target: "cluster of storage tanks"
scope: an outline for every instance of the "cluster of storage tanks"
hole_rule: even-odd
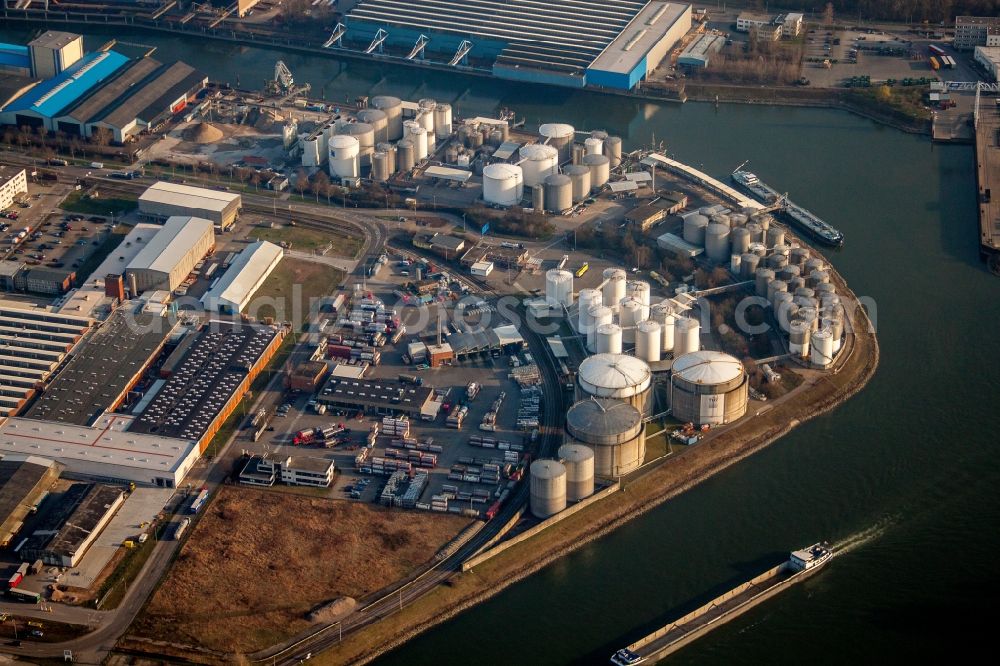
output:
[[[483,169],[483,197],[485,202],[492,205],[509,206],[519,204],[525,196],[529,198],[533,209],[561,213],[590,196],[592,192],[600,190],[609,181],[611,169],[617,167],[621,161],[622,142],[619,137],[608,136],[606,132],[594,131],[582,144],[575,142],[576,131],[573,126],[560,123],[546,123],[539,127],[539,142],[524,145],[519,150],[514,163],[501,162],[488,165]]]

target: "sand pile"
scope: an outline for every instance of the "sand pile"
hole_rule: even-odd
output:
[[[333,623],[349,615],[356,608],[356,599],[349,597],[338,597],[338,598],[315,609],[310,612],[307,617],[309,621],[316,623]]]
[[[209,123],[202,122],[185,130],[184,135],[185,140],[197,143],[212,143],[224,138],[223,132]]]

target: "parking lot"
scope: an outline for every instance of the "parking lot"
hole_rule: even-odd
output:
[[[908,78],[933,77],[937,75],[931,68],[928,62],[926,46],[928,42],[890,34],[860,32],[855,30],[843,31],[828,31],[817,29],[807,33],[805,60],[803,64],[803,75],[815,87],[840,87],[853,76],[869,75],[873,82],[894,79],[898,81]],[[825,67],[824,60],[830,60],[829,68]]]

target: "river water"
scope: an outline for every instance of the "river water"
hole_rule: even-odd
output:
[[[183,58],[219,80],[260,87],[278,57],[331,102],[362,94],[393,94],[406,98],[431,97],[453,103],[464,116],[510,106],[529,122],[559,121],[622,135],[627,148],[662,140],[671,155],[721,177],[746,159],[762,179],[829,220],[846,234],[846,245],[827,254],[858,295],[874,298],[882,361],[869,387],[834,412],[809,422],[758,454],[571,555],[381,659],[379,664],[600,664],[617,649],[723,589],[780,561],[788,550],[824,539],[847,548],[823,572],[750,612],[674,656],[671,663],[757,664],[922,661],[966,654],[985,655],[993,638],[982,622],[997,617],[993,605],[1000,587],[1000,512],[997,420],[1000,402],[1000,283],[978,262],[973,153],[969,146],[933,146],[927,138],[904,134],[843,112],[769,107],[655,104],[573,91],[507,84],[492,80],[144,35],[121,38],[159,46],[158,58]],[[26,32],[0,29],[0,41],[21,40]],[[90,46],[108,39],[103,35],[87,38]]]

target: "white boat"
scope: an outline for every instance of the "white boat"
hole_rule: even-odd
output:
[[[646,658],[626,648],[621,648],[611,658],[610,663],[616,666],[633,666],[645,662]]]
[[[833,557],[834,553],[825,542],[820,542],[804,549],[793,551],[790,555],[788,562],[788,566],[795,571],[803,571],[813,569],[823,565]]]

